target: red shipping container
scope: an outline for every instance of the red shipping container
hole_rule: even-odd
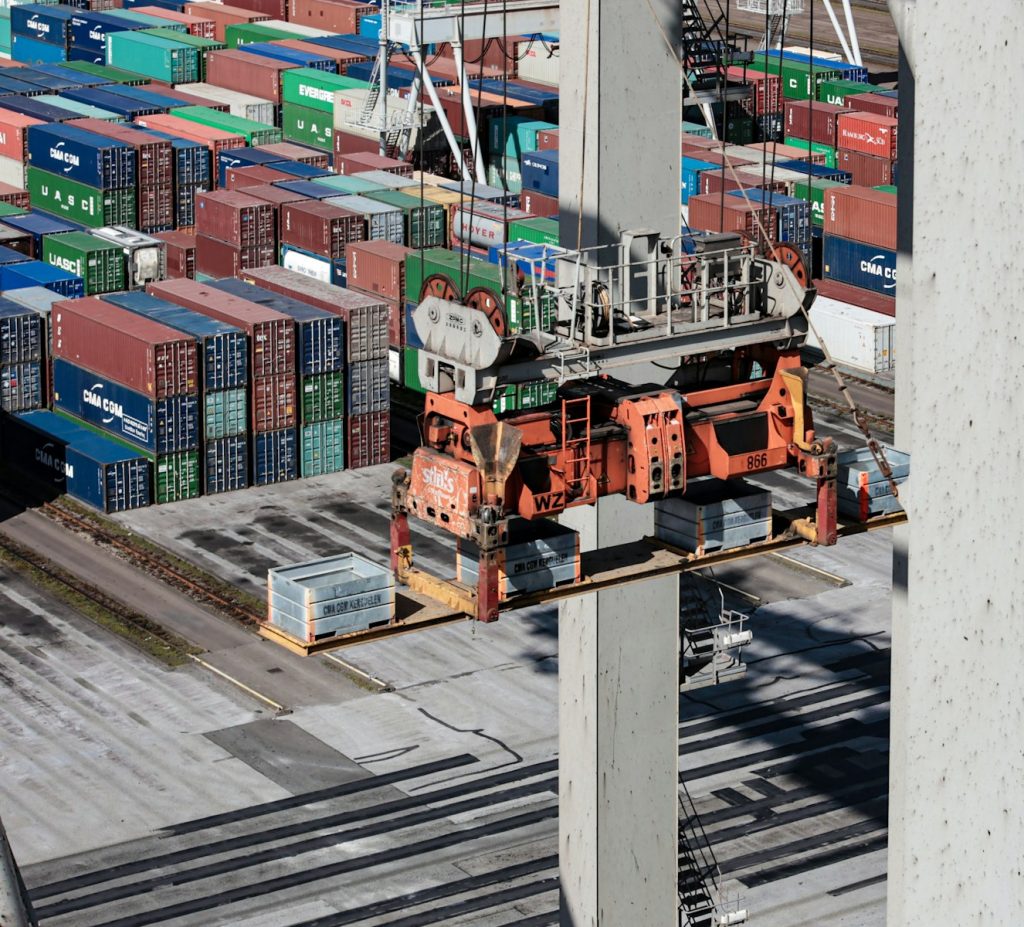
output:
[[[411,177],[412,171],[411,165],[406,162],[376,154],[353,154],[342,156],[336,160],[334,167],[335,173],[342,175],[348,175],[368,171],[379,170],[405,177]]]
[[[295,180],[294,176],[265,165],[245,165],[243,166],[227,168],[225,172],[225,182],[224,189],[229,191],[240,190],[255,186],[269,185],[278,180]]]
[[[70,121],[68,124],[78,126],[94,133],[132,145],[137,150],[137,178],[140,186],[161,186],[172,185],[174,181],[174,152],[170,140],[157,138],[149,134],[122,124],[89,117]]]
[[[134,120],[137,124],[166,132],[175,136],[204,144],[210,149],[213,163],[216,164],[220,151],[247,146],[244,137],[216,129],[175,116],[162,114],[139,116]],[[213,180],[216,181],[216,171],[213,171]]]
[[[858,112],[866,112],[898,119],[898,99],[868,92],[867,94],[858,94],[847,97],[848,108]]]
[[[196,268],[199,273],[215,278],[232,277],[245,270],[275,263],[277,258],[277,251],[274,243],[265,243],[247,247],[243,247],[201,234],[196,234]]]
[[[155,234],[154,237],[166,242],[166,252],[167,274],[168,279],[177,279],[182,278],[195,279],[195,262],[196,240],[195,235],[175,230]]]
[[[264,21],[270,18],[266,15],[228,5],[218,3],[198,2],[185,4],[184,12],[188,14],[211,19],[215,22],[214,38],[221,42],[225,41],[225,27],[231,24]]]
[[[895,317],[895,297],[885,295],[840,282],[822,279],[813,281],[819,295],[844,302],[886,315],[890,317]]]
[[[251,94],[277,103],[281,102],[281,72],[293,68],[298,65],[233,49],[210,51],[206,57],[207,70],[206,79],[208,83],[224,88]]]
[[[287,19],[292,22],[341,34],[351,34],[358,33],[359,20],[362,15],[371,15],[378,12],[377,8],[371,5],[343,0],[289,0]]]
[[[725,191],[738,190],[742,188],[768,190],[780,193],[786,193],[786,183],[782,181],[771,181],[771,168],[770,165],[763,175],[760,167],[753,174],[737,171],[735,179],[733,173],[726,168],[725,172],[719,171],[703,171],[699,174],[700,190],[701,195],[719,194]]]
[[[726,166],[727,173],[730,165],[734,168],[747,167],[755,164],[755,162],[731,156],[727,159],[720,152],[708,149],[692,156],[703,162],[719,166]],[[760,169],[760,162],[756,162],[756,166]],[[719,141],[716,145],[722,145]]]
[[[335,127],[333,131],[333,154],[335,162],[341,157],[351,154],[360,153],[368,153],[377,154],[379,150],[379,140]],[[410,149],[409,157],[412,158],[413,153]]]
[[[390,347],[401,349],[405,344],[405,320],[404,303],[392,300],[385,300],[388,306],[388,334]]]
[[[269,184],[255,187],[245,187],[244,192],[248,195],[267,202],[273,211],[276,240],[280,242],[280,208],[284,203],[299,202],[305,202],[307,198],[299,194]]]
[[[526,212],[534,216],[548,218],[557,216],[559,211],[559,204],[557,198],[552,197],[531,191],[524,191],[520,195],[521,208]]]
[[[275,232],[273,212],[266,202],[240,192],[222,191],[198,193],[196,200],[196,227],[198,233],[244,248],[275,244]]]
[[[810,140],[832,147],[836,147],[837,129],[837,121],[839,116],[850,113],[846,108],[826,103],[802,100],[794,100],[785,102],[784,128],[787,136]]]
[[[824,214],[823,221],[825,233],[862,242],[891,250],[896,250],[897,222],[897,198],[894,194],[856,186],[839,186],[824,190]]]
[[[189,35],[202,38],[215,38],[215,23],[211,18],[193,15],[158,6],[143,6],[131,8],[136,12],[147,14],[185,25]]]
[[[391,457],[390,436],[390,413],[385,411],[348,416],[348,430],[346,446],[347,469],[357,469],[390,462]]]
[[[749,205],[741,198],[717,195],[705,196],[690,196],[688,205],[689,217],[688,225],[691,229],[718,232],[735,232],[755,243],[764,244],[763,236],[767,235],[768,239],[775,242],[777,235],[777,213],[775,209],[763,206]]]
[[[847,149],[838,149],[837,154],[837,167],[852,174],[853,183],[860,186],[872,187],[892,184],[893,178],[893,162],[884,158],[880,158],[860,152]]]
[[[212,288],[192,280],[178,279],[147,284],[146,291],[150,294],[243,329],[249,335],[250,351],[250,374],[254,379],[275,374],[295,372],[295,325],[293,319],[269,308]]]
[[[681,143],[683,147],[702,150],[710,150],[720,148],[724,142],[684,132],[681,136]]]
[[[53,355],[122,384],[153,399],[195,394],[199,386],[195,338],[93,296],[56,302],[51,310]]]
[[[305,146],[289,142],[280,142],[266,145],[256,146],[258,150],[265,151],[279,156],[283,159],[293,160],[327,170],[330,166],[330,158],[328,154],[322,151]]]
[[[30,126],[42,124],[44,121],[10,110],[0,109],[0,156],[22,161],[27,161],[26,149],[27,137],[26,129]]]
[[[759,115],[779,113],[783,111],[781,88],[781,81],[777,75],[746,70],[740,67],[729,67],[726,72],[728,79],[736,83],[746,83],[752,86],[752,97],[748,100],[742,101],[741,104],[746,111],[752,115]]]
[[[370,60],[369,56],[317,44],[300,40],[285,39],[287,40],[276,40],[274,44],[283,48],[287,48],[328,58],[335,63],[339,74],[344,75],[350,65]]]
[[[294,426],[296,422],[296,412],[297,385],[295,374],[287,373],[254,378],[251,383],[251,423],[253,432],[261,433]]]
[[[283,21],[287,19],[288,7],[287,0],[234,0],[234,5],[246,10],[266,15],[272,20]]]
[[[375,240],[360,242],[349,247],[346,266],[348,287],[401,303],[405,301],[405,261],[412,249],[388,241]]]
[[[751,143],[745,147],[765,152],[773,161],[800,160],[814,164],[825,164],[828,156],[823,152],[810,151],[807,147],[802,147],[795,145],[788,145],[777,142],[762,142],[760,143]]]
[[[559,149],[559,129],[552,129],[550,130],[543,130],[538,133],[537,138],[537,147],[539,151],[555,150]]]
[[[6,203],[21,208],[29,208],[30,204],[28,191],[5,183],[0,183],[0,202]]]
[[[365,239],[366,225],[364,217],[341,207],[320,201],[310,200],[285,204],[280,207],[279,222],[280,241],[332,259],[342,259],[346,258],[347,244]]]
[[[156,186],[141,186],[137,188],[137,226],[140,231],[149,234],[173,229],[175,222],[175,201],[173,184],[167,184]]]
[[[898,121],[890,117],[867,113],[848,111],[838,119],[837,147],[861,152],[893,161],[898,158]]]

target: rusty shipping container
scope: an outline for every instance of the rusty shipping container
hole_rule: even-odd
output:
[[[405,260],[412,249],[388,241],[376,240],[353,244],[348,250],[346,266],[348,286],[366,293],[374,294],[388,300],[405,303]]]
[[[196,267],[196,235],[176,230],[160,233],[153,236],[166,243],[167,279],[177,279],[181,278],[194,279]]]
[[[849,113],[849,109],[831,104],[804,100],[790,100],[786,102],[784,116],[785,136],[806,139],[833,147],[836,147],[837,121],[840,115]]]
[[[893,194],[862,187],[838,186],[824,190],[824,230],[826,235],[835,235],[892,250],[896,250],[897,216],[897,198]]]
[[[318,280],[279,266],[268,266],[241,274],[241,278],[273,292],[282,294],[344,318],[346,325],[346,356],[349,363],[386,357],[388,350],[388,326],[389,306],[378,298]]]
[[[208,19],[214,21],[214,38],[221,42],[225,41],[225,28],[231,24],[264,21],[271,18],[263,14],[233,6],[207,2],[185,3],[184,12],[190,15]]]
[[[266,244],[275,245],[275,232],[273,211],[267,202],[240,192],[222,190],[201,193],[197,196],[196,217],[197,233],[244,248],[250,248]]]
[[[195,339],[164,325],[94,297],[55,302],[51,309],[52,341],[54,355],[132,389],[152,399],[163,399],[179,395],[191,395],[198,392],[200,375],[198,371]],[[85,401],[103,403],[103,395]]]
[[[209,52],[206,57],[206,82],[221,87],[251,94],[277,103],[281,102],[280,72],[298,66],[283,61],[249,53],[235,49],[229,49]]]
[[[350,470],[389,462],[391,458],[390,437],[390,413],[385,411],[348,416],[346,451],[347,465]]]
[[[763,173],[759,167],[752,173],[746,173],[736,172],[737,180],[727,168],[724,174],[719,171],[702,171],[699,175],[700,195],[709,195],[746,188],[767,190],[780,193],[786,193],[786,183],[779,181],[773,181],[770,165]]]
[[[317,54],[334,62],[339,75],[345,75],[349,66],[370,60],[370,56],[323,45],[317,45],[310,41],[305,41],[294,39],[286,39],[284,40],[276,40],[274,44],[283,48],[287,48],[311,54]]]
[[[276,181],[294,179],[293,176],[264,165],[244,165],[246,166],[230,167],[225,170],[225,180],[224,189],[231,190],[243,190],[249,187],[268,185]]]
[[[348,245],[365,239],[366,223],[363,216],[337,206],[319,201],[302,201],[281,205],[279,219],[280,241],[332,259],[345,259]]]
[[[360,17],[379,12],[376,6],[345,0],[288,0],[287,6],[288,14],[286,18],[292,22],[340,34],[358,34]]]
[[[43,124],[42,120],[9,110],[0,108],[0,157],[27,162],[27,130],[29,126]]]
[[[305,201],[305,197],[288,190],[268,184],[255,187],[244,187],[245,194],[264,201],[270,205],[273,213],[275,233],[280,242],[280,212],[281,206],[287,203]]]
[[[297,378],[293,373],[254,378],[251,384],[251,427],[254,432],[262,433],[295,426],[297,419]]]
[[[294,321],[289,317],[260,305],[222,292],[195,281],[182,279],[148,284],[147,293],[239,327],[250,336],[250,371],[253,378],[285,373],[294,374],[296,358]]]
[[[243,271],[260,267],[275,263],[277,258],[276,246],[271,242],[248,246],[240,246],[198,233],[196,237],[196,268],[199,273],[212,277],[233,277]]]
[[[848,112],[838,118],[837,147],[856,151],[893,161],[898,158],[898,121],[890,117],[860,112]]]
[[[400,176],[411,177],[412,171],[411,164],[388,157],[370,153],[357,154],[345,154],[335,158],[336,162],[334,169],[337,174],[346,175],[374,170],[378,170],[396,174]]]
[[[145,127],[154,129],[176,137],[204,144],[210,151],[212,163],[216,164],[221,151],[239,147],[245,147],[246,142],[243,136],[208,127],[173,115],[156,114],[137,118],[135,122]],[[211,181],[216,181],[216,172],[212,172]]]
[[[175,225],[176,204],[173,185],[168,184],[157,186],[145,186],[137,188],[137,228],[144,233],[155,233],[173,229]]]
[[[848,98],[849,108],[855,111],[871,113],[886,116],[890,118],[898,118],[898,99],[874,93],[866,93],[853,96]]]
[[[173,185],[174,180],[174,154],[172,145],[169,139],[162,139],[122,124],[94,118],[82,118],[69,123],[97,134],[129,144],[137,150],[137,179],[140,187]]]
[[[737,232],[753,242],[763,244],[765,235],[771,242],[777,240],[777,211],[771,208],[747,203],[739,198],[716,195],[691,196],[688,204],[690,229],[719,232]]]
[[[536,217],[547,218],[558,216],[559,211],[559,203],[557,198],[543,195],[534,191],[523,191],[520,197],[522,209],[526,212]]]
[[[330,168],[330,156],[324,152],[291,142],[280,142],[260,146],[256,146],[257,150],[268,152],[272,154],[279,155],[282,159],[293,160],[326,170]]]
[[[892,184],[894,177],[893,164],[891,160],[847,149],[838,149],[836,159],[837,167],[850,173],[853,179],[853,183],[859,186],[871,187]]]
[[[22,188],[6,183],[0,183],[0,202],[5,203],[20,208],[28,209],[30,206],[29,192]]]
[[[538,132],[537,137],[537,147],[539,151],[555,150],[559,149],[559,129],[550,129]]]
[[[288,0],[235,0],[235,5],[247,10],[267,16],[270,20],[283,21],[288,18]]]

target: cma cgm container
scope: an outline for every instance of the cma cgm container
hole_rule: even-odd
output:
[[[301,302],[340,316],[345,321],[346,357],[348,364],[387,356],[389,306],[384,302],[371,296],[319,281],[282,267],[270,266],[245,273],[244,279],[261,287],[293,298]]]
[[[100,436],[54,412],[41,410],[8,417],[3,426],[3,455],[5,461],[41,483],[53,486],[56,492],[63,492],[106,513],[120,512],[149,505],[151,501],[150,463],[144,456],[117,441]]]
[[[76,121],[73,125],[110,139],[115,139],[132,147],[136,152],[137,180],[140,187],[172,184],[174,177],[174,168],[172,148],[169,140],[157,138],[145,132],[124,125],[111,123],[102,120],[85,119]]]
[[[295,299],[237,279],[226,279],[210,284],[218,290],[265,306],[290,317],[295,321],[298,356],[296,366],[297,372],[303,376],[336,372],[345,365],[346,355],[345,327],[342,319],[337,315],[314,307]]]
[[[822,264],[824,278],[888,295],[894,295],[896,287],[896,251],[832,235],[826,235],[824,239]]]
[[[54,356],[107,376],[149,397],[158,399],[178,395],[196,394],[199,385],[195,339],[167,326],[124,310],[95,296],[54,304],[52,318]]]
[[[79,183],[68,178],[29,166],[27,170],[27,183],[32,205],[92,228],[113,225],[133,225],[136,218],[136,198],[134,188],[105,190]]]
[[[174,280],[150,284],[146,290],[151,294],[236,326],[246,332],[250,341],[250,375],[254,378],[295,372],[295,327],[292,319],[268,308],[224,293],[204,284],[189,280]],[[248,271],[246,275],[261,272],[257,271]]]
[[[193,395],[172,397],[156,400],[104,376],[57,357],[53,364],[53,396],[54,406],[119,438],[130,442],[152,453],[165,454],[193,449],[199,446],[201,421],[198,396]]]
[[[267,243],[273,244],[275,233],[273,211],[269,204],[240,192],[226,191],[200,193],[197,198],[196,228],[201,233],[241,247],[251,247]]]
[[[203,386],[206,391],[229,390],[246,386],[248,378],[248,340],[246,334],[237,327],[141,292],[108,294],[106,300],[125,309],[144,316],[196,339],[200,361],[203,367]]]

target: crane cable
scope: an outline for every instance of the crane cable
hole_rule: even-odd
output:
[[[899,497],[898,487],[883,446],[873,437],[866,417],[857,404],[837,367],[829,349],[817,330],[799,292],[794,278],[790,275],[785,278],[799,303],[810,330],[814,335],[843,397],[849,406],[854,422],[864,437],[866,446],[883,476],[887,479],[894,499]],[[650,0],[645,0],[648,9],[670,53],[677,60],[683,80],[692,95],[695,91],[686,73],[685,67],[654,9]],[[723,150],[722,155],[733,179],[737,184],[748,207],[752,209],[754,221],[761,236],[767,242],[767,234],[761,219],[762,209],[755,209],[736,173],[731,157]]]

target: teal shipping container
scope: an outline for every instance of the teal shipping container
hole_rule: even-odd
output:
[[[248,419],[248,402],[245,388],[230,389],[205,392],[204,400],[204,434],[206,441],[246,434]]]
[[[199,53],[196,48],[164,38],[133,31],[109,33],[107,37],[106,60],[108,65],[130,71],[173,84],[198,82],[200,78]]]
[[[344,440],[346,422],[343,418],[301,426],[301,477],[308,477],[342,471],[344,467]]]

